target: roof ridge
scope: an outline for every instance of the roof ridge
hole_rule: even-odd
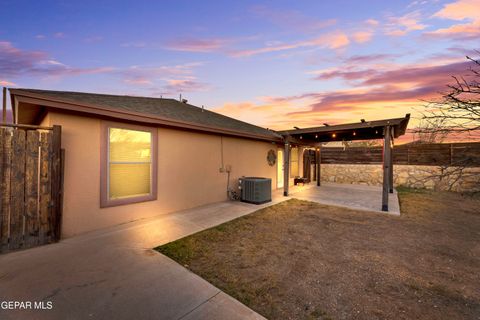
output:
[[[147,99],[166,100],[179,101],[177,102],[181,102],[174,98],[153,97],[136,95],[123,94],[125,95],[117,94],[102,93],[92,92],[77,91],[61,90],[47,90],[43,89],[27,88],[13,88],[11,89],[17,90],[32,91],[48,93],[48,92],[55,93],[71,93],[76,94],[97,95],[115,97],[121,97],[142,98]]]

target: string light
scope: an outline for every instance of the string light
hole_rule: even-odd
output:
[[[334,139],[336,137],[336,133],[333,133],[332,136]]]

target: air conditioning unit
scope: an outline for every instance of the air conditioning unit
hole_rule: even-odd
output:
[[[271,179],[267,178],[257,177],[243,177],[239,179],[239,186],[241,190],[241,201],[256,204],[260,204],[272,201],[271,200]]]

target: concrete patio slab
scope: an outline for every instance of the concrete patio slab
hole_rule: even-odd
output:
[[[400,215],[400,209],[398,197],[396,190],[389,195],[389,212],[381,211],[382,205],[382,187],[376,186],[371,186],[347,184],[327,183],[323,181],[320,187],[311,187],[294,190],[289,194],[294,198],[316,202],[324,204],[344,207],[357,210],[370,211],[395,215]]]

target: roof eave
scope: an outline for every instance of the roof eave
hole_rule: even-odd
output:
[[[405,134],[406,128],[409,122],[410,114],[408,114],[402,118],[396,118],[364,122],[336,125],[328,126],[314,127],[302,129],[288,130],[278,131],[276,132],[282,135],[292,135],[317,133],[335,131],[339,132],[343,131],[347,131],[357,129],[371,128],[388,126],[396,126],[400,129],[397,136],[397,132],[395,133],[396,137],[401,135]]]

